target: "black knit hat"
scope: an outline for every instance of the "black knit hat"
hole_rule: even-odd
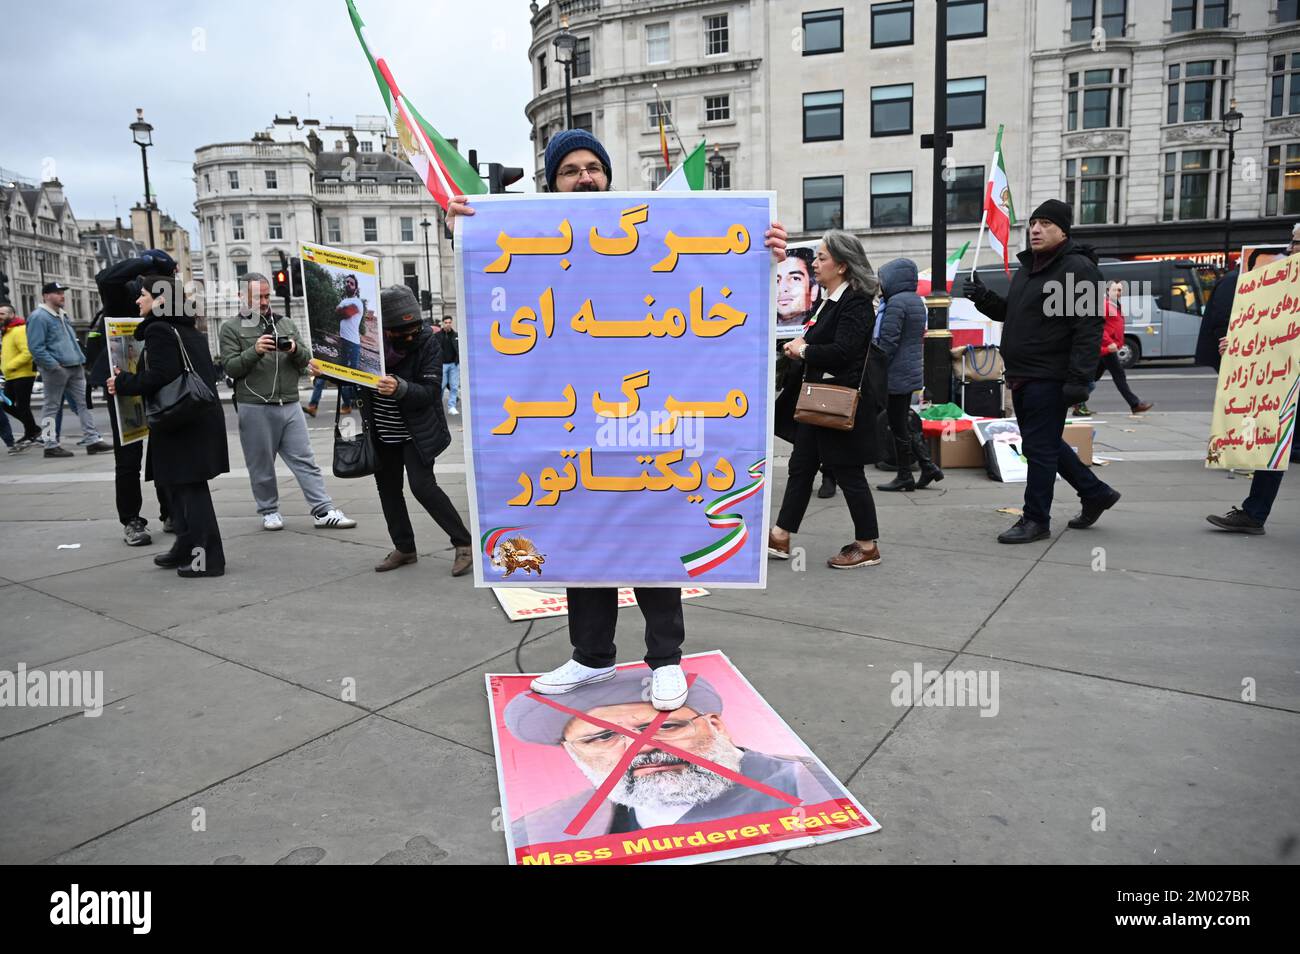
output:
[[[1071,206],[1059,200],[1049,199],[1038,206],[1030,216],[1031,221],[1036,218],[1050,221],[1057,225],[1067,236],[1071,229],[1073,216]]]
[[[381,310],[382,326],[384,330],[392,330],[412,324],[421,324],[423,320],[420,305],[414,293],[408,286],[402,284],[385,287],[381,293]]]

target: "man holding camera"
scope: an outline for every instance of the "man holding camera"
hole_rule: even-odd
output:
[[[317,528],[353,528],[357,523],[335,507],[326,489],[312,450],[304,414],[298,402],[299,378],[312,356],[291,319],[274,314],[271,308],[271,284],[263,274],[251,273],[246,276],[245,305],[240,316],[226,321],[220,329],[221,362],[226,374],[234,380],[241,443],[255,501],[266,531],[279,531],[285,526],[279,512],[275,460],[278,454],[294,474],[309,505]]]

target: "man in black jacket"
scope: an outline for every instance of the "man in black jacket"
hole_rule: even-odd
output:
[[[458,416],[460,412],[456,409],[459,396],[459,350],[458,335],[454,328],[453,317],[447,316],[442,319],[442,326],[439,334],[443,365],[443,389],[450,392],[447,405],[449,415]]]
[[[976,276],[964,283],[963,293],[988,317],[1005,323],[1000,345],[1028,468],[1022,519],[997,538],[1003,544],[1027,543],[1050,536],[1050,513],[1057,472],[1079,493],[1083,510],[1067,524],[1076,530],[1088,527],[1120,499],[1120,494],[1096,477],[1062,438],[1068,408],[1085,400],[1096,369],[1104,325],[1105,285],[1093,251],[1070,240],[1072,208],[1059,200],[1047,200],[1032,213],[1029,225],[1030,249],[1018,254],[1020,264],[1005,299],[986,289]]]

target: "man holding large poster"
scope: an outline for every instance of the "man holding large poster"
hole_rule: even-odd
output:
[[[770,438],[771,276],[736,267],[736,275],[750,280],[734,289],[744,306],[728,302],[733,289],[716,281],[721,258],[732,253],[743,260],[752,230],[762,232],[775,261],[785,258],[786,230],[770,216],[771,199],[750,200],[747,225],[692,217],[685,207],[701,199],[687,195],[658,197],[654,204],[679,231],[649,225],[652,203],[631,197],[622,203],[566,203],[538,198],[510,204],[511,218],[492,213],[496,203],[484,202],[492,222],[472,229],[468,199],[457,197],[448,208],[448,221],[457,227],[458,276],[466,317],[462,360],[467,370],[471,513],[485,556],[475,563],[476,585],[512,585],[504,576],[554,573],[561,581],[587,584],[568,588],[571,660],[533,681],[534,692],[559,695],[614,676],[618,583],[633,583],[646,623],[646,663],[653,669],[649,697],[655,709],[674,710],[687,698],[687,679],[679,664],[684,634],[680,585],[738,555],[748,538],[745,519],[732,508],[762,491]],[[718,417],[710,426],[726,433],[728,416],[743,422],[754,394],[752,423],[762,420],[761,446],[748,436],[749,459],[681,465],[686,448],[639,456],[640,476],[596,476],[593,460],[614,461],[611,451],[573,448],[585,442],[550,430],[553,465],[532,472],[518,470],[526,456],[487,438],[514,434],[521,417],[572,417],[578,406],[575,379],[598,417],[615,431],[656,395],[670,415],[654,426],[654,438],[673,438],[683,415]],[[606,193],[611,187],[611,162],[603,145],[584,130],[566,130],[550,139],[544,168],[551,192]],[[689,503],[699,504],[705,465],[711,469],[709,490],[730,489],[703,510],[708,527],[731,531],[698,549],[653,565],[651,544],[672,538],[676,519],[649,494],[608,497],[621,492],[691,488]],[[689,310],[693,336],[725,341],[752,308],[764,319],[732,339],[727,361],[681,346]],[[678,287],[655,294],[627,298],[633,260],[643,269],[634,279],[651,289],[643,272],[676,273]],[[578,487],[579,468],[584,480],[558,520],[546,511]],[[761,546],[753,546],[751,565],[758,585],[765,567]],[[509,306],[505,276],[513,259],[517,270],[509,285],[522,306]],[[633,439],[626,431],[614,444],[651,444],[650,433]],[[491,523],[491,507],[520,507]],[[539,400],[548,381],[563,400]],[[545,523],[564,533],[542,540],[539,530]],[[717,387],[719,379],[741,380],[747,388]],[[690,389],[664,393],[659,378]],[[572,318],[555,339],[556,314]],[[529,435],[537,438],[538,422],[526,421]],[[480,375],[474,361],[479,355],[488,363]],[[634,312],[645,321],[614,320]]]

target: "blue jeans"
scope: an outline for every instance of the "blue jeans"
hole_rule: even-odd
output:
[[[1023,513],[1027,519],[1049,527],[1055,479],[1058,472],[1075,490],[1082,500],[1107,496],[1113,490],[1093,474],[1063,439],[1064,427],[1068,409],[1062,395],[1063,382],[1047,380],[1030,380],[1013,389],[1013,404],[1022,439],[1022,448],[1028,467]]]
[[[448,400],[448,408],[453,411],[456,407],[459,395],[459,363],[443,363],[443,390],[450,390],[450,396]]]
[[[0,410],[0,438],[7,447],[12,447],[15,442],[11,426],[8,419],[8,414]]]
[[[79,407],[75,398],[70,391],[65,391],[64,396],[64,401],[74,414],[79,414]],[[60,405],[56,415],[55,427],[56,431],[56,437],[61,439],[61,428],[63,416],[63,404]]]
[[[339,343],[340,351],[340,363],[350,368],[359,369],[361,347],[359,342],[353,342],[341,339]],[[355,385],[348,383],[340,383],[339,388],[339,403],[345,406],[352,406],[355,402]]]
[[[316,377],[309,404],[314,407],[319,404],[325,385],[326,378],[322,375]]]

